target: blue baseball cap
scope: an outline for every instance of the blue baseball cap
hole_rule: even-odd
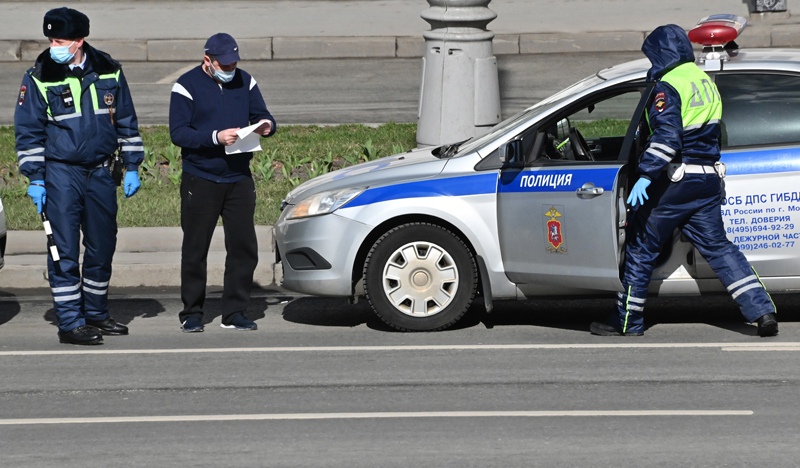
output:
[[[206,42],[204,49],[205,54],[214,58],[222,65],[228,65],[241,60],[238,51],[238,46],[233,37],[226,33],[217,33],[209,38]]]

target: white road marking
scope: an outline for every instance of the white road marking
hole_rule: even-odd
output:
[[[487,345],[409,345],[387,346],[328,346],[306,347],[262,347],[240,348],[189,348],[167,349],[69,349],[48,351],[44,350],[20,351],[0,351],[0,357],[11,356],[83,355],[144,354],[251,353],[335,352],[440,351],[464,351],[473,350],[482,351],[505,350],[551,350],[574,349],[678,349],[705,348],[719,348],[724,351],[800,351],[800,342],[754,342],[752,343],[617,343],[575,344],[509,344]]]
[[[375,419],[426,418],[475,418],[498,417],[633,417],[674,416],[751,416],[755,412],[748,410],[633,410],[581,411],[467,411],[445,412],[408,412],[320,413],[250,414],[208,415],[142,416],[110,417],[0,419],[0,426],[13,425],[91,424],[106,423],[176,422],[246,421],[287,420]]]
[[[779,351],[800,351],[800,345],[788,346],[766,346],[754,348],[752,347],[748,348],[748,347],[737,346],[723,347],[721,351],[740,351],[761,352],[768,351],[772,352]]]
[[[172,84],[176,82],[179,77],[193,68],[197,67],[198,63],[193,63],[190,65],[188,65],[161,79],[154,83],[157,84]]]

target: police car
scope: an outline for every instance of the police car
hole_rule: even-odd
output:
[[[390,326],[403,331],[441,330],[460,320],[478,294],[489,310],[497,300],[545,296],[611,294],[621,289],[620,275],[629,213],[625,201],[636,176],[636,163],[648,136],[645,107],[653,86],[645,80],[650,61],[643,59],[606,68],[493,127],[487,134],[462,143],[414,150],[326,174],[300,185],[286,196],[275,234],[285,289],[313,295],[353,297],[365,295],[375,312]],[[703,47],[697,62],[715,80],[723,101],[723,161],[727,169],[723,215],[729,238],[742,250],[771,293],[800,292],[800,54],[800,50],[739,49],[734,40],[745,27],[745,19],[730,15],[705,17],[690,33],[691,40]],[[710,266],[677,231],[659,259],[650,288],[653,295],[724,293],[724,289]]]

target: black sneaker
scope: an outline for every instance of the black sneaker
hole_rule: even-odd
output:
[[[254,322],[246,318],[243,313],[236,313],[231,316],[225,321],[220,324],[222,328],[239,330],[246,331],[256,330],[258,325]]]
[[[67,332],[57,332],[61,343],[65,343],[79,345],[98,345],[103,344],[103,339],[101,333],[95,328],[84,326],[80,326]]]
[[[769,313],[760,317],[757,322],[758,328],[758,335],[761,337],[765,337],[776,336],[778,333],[778,325],[777,318],[775,313]]]
[[[194,314],[187,317],[182,324],[182,331],[185,333],[198,333],[204,331],[204,326],[202,322],[202,315],[198,314]]]
[[[598,322],[593,322],[590,326],[590,332],[595,335],[604,336],[641,336],[644,334],[641,332],[630,332],[624,333],[619,329],[613,326],[606,323]]]

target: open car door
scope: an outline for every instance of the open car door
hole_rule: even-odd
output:
[[[499,235],[503,260],[507,275],[524,293],[527,285],[537,288],[545,287],[557,295],[559,287],[612,291],[621,290],[620,267],[623,257],[627,220],[626,200],[631,162],[637,158],[643,138],[638,129],[644,112],[645,98],[650,88],[643,83],[616,87],[577,103],[541,122],[519,135],[517,140],[533,139],[531,153],[521,155],[520,163],[503,169],[500,174],[497,196]],[[517,144],[512,140],[501,151],[513,152],[529,145]]]

